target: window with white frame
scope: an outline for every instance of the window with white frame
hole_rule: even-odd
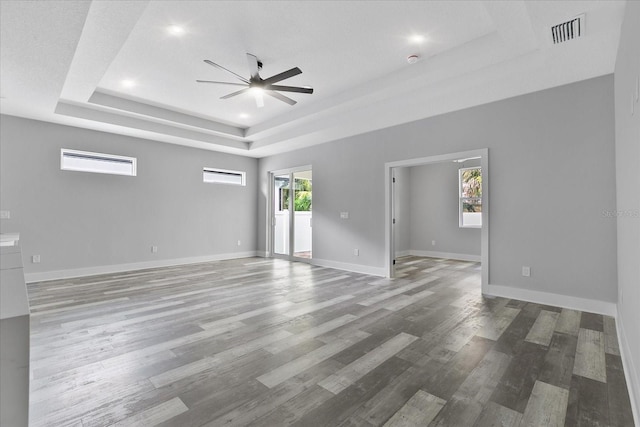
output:
[[[109,154],[80,151],[67,149],[62,148],[61,151],[61,170],[121,175],[132,176],[136,176],[136,158]]]
[[[482,228],[482,174],[481,167],[459,168],[459,227],[464,228]]]
[[[246,173],[242,171],[236,171],[220,169],[208,168],[203,168],[203,183],[229,184],[231,185],[246,186]]]

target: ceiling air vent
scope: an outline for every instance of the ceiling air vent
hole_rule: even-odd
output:
[[[566,22],[551,27],[552,38],[554,44],[565,42],[582,36],[585,31],[585,15],[582,14]]]

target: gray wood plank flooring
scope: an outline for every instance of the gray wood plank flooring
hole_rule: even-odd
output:
[[[614,318],[514,300],[482,297],[479,287],[480,267],[477,263],[407,256],[398,261],[398,277],[392,280],[280,260],[249,258],[29,284],[28,289],[32,309],[30,421],[32,426],[309,426],[518,426],[566,425],[633,426]]]

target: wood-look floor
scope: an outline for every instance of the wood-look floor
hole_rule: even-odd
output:
[[[428,258],[402,258],[396,280],[386,279],[279,260],[253,258],[30,284],[28,289],[32,311],[30,420],[32,426],[220,426],[224,425],[305,426],[633,426],[633,421],[612,317],[499,298],[487,299],[480,296],[479,264]]]

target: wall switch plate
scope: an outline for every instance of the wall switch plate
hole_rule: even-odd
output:
[[[41,261],[41,256],[39,255],[33,255],[32,258],[32,263],[40,263]]]
[[[530,277],[531,271],[529,266],[523,266],[522,269],[522,276],[526,277]]]
[[[151,245],[151,252],[153,253],[157,253],[158,251],[158,246],[153,245],[152,247]]]
[[[4,210],[0,211],[0,219],[10,219],[10,211],[7,211]]]
[[[353,253],[355,256],[359,256],[359,249],[355,249],[354,248]]]
[[[343,212],[340,212],[340,218],[343,219],[348,219],[349,217],[349,212],[345,212],[347,211]]]
[[[431,241],[432,246],[435,246],[436,245],[436,241],[434,240]]]
[[[237,242],[237,246],[241,246],[241,240],[238,240]]]

